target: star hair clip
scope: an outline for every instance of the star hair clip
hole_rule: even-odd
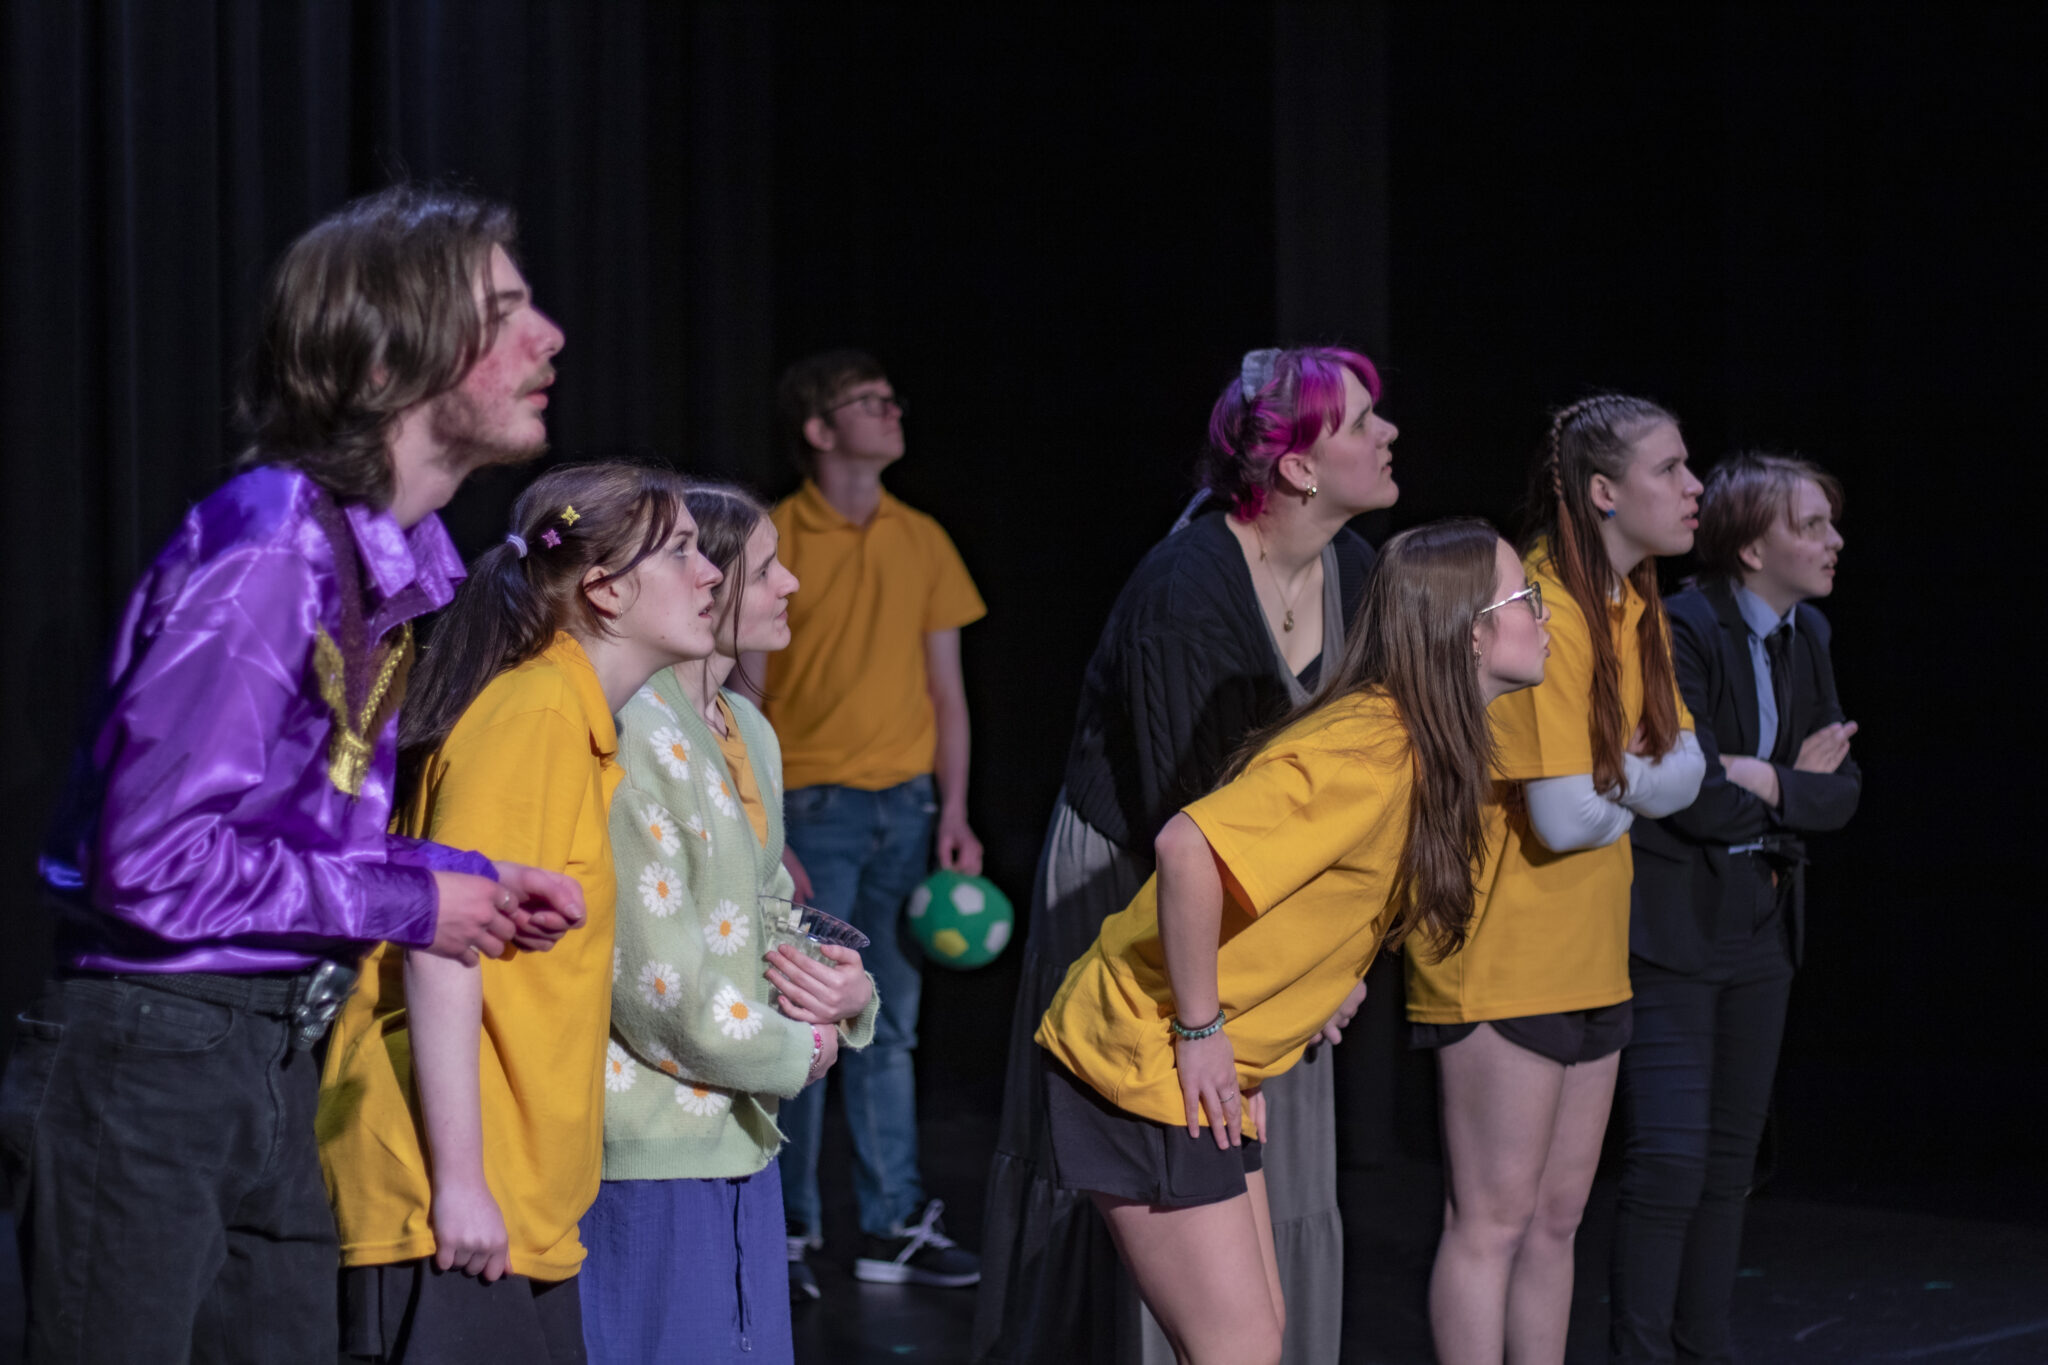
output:
[[[565,505],[562,511],[559,515],[559,519],[568,525],[572,526],[580,519],[581,515],[572,505]]]
[[[542,532],[540,538],[548,548],[557,548],[561,542],[561,538],[558,532],[551,527]]]

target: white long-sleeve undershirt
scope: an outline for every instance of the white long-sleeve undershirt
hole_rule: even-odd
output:
[[[1676,745],[1655,764],[1630,753],[1623,756],[1626,787],[1620,801],[1637,814],[1652,819],[1660,819],[1689,807],[1696,797],[1705,773],[1704,756],[1692,731],[1679,730]]]
[[[1540,842],[1556,853],[1604,847],[1628,832],[1637,814],[1656,819],[1686,808],[1695,797],[1704,773],[1704,757],[1692,732],[1681,730],[1675,745],[1656,764],[1634,755],[1624,754],[1625,788],[1617,799],[1594,790],[1591,773],[1532,780],[1525,785],[1531,826]]]

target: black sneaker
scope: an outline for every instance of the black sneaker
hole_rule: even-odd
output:
[[[959,1247],[939,1229],[943,1202],[934,1198],[926,1205],[918,1221],[887,1237],[863,1236],[862,1255],[855,1261],[854,1276],[861,1281],[880,1283],[904,1283],[943,1287],[963,1287],[977,1284],[982,1276],[978,1255]]]
[[[805,1259],[809,1243],[806,1237],[792,1234],[786,1237],[790,1299],[793,1304],[818,1300],[821,1296],[821,1290],[815,1275]]]

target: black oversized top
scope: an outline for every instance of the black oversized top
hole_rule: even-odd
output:
[[[1119,595],[1087,668],[1065,775],[1065,799],[1081,818],[1120,847],[1149,852],[1151,841],[1175,812],[1208,792],[1238,744],[1254,729],[1279,717],[1289,697],[1242,551],[1218,508],[1209,508],[1147,552]],[[1362,538],[1345,528],[1333,541],[1347,639],[1375,553]],[[1337,662],[1320,658],[1302,679],[1312,687],[1315,673]]]

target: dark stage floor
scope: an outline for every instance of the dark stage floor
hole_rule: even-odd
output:
[[[1863,1179],[1781,1181],[1755,1198],[1735,1306],[1738,1345],[1748,1364],[1923,1361],[1936,1365],[2041,1365],[2048,1360],[2048,1225],[1998,1220],[1968,1182],[1969,1172],[1956,1172],[1951,1196],[1932,1179],[1879,1191]],[[1343,1173],[1339,1191],[1347,1212],[1347,1324],[1342,1365],[1429,1365],[1424,1298],[1441,1195],[1439,1168],[1420,1162],[1381,1171]],[[819,1267],[825,1299],[796,1311],[797,1358],[805,1365],[875,1365],[899,1361],[962,1362],[974,1307],[970,1292],[864,1285],[850,1278],[852,1206],[843,1155],[824,1172],[835,1235]],[[922,1130],[931,1191],[948,1201],[948,1226],[968,1245],[979,1244],[981,1186],[995,1126],[992,1113],[936,1113]],[[1604,1275],[1588,1268],[1604,1264],[1613,1187],[1603,1181],[1597,1189],[1581,1244],[1581,1292],[1574,1311],[1571,1365],[1605,1361]],[[1865,1190],[1896,1196],[1894,1208],[1851,1202]],[[1945,1204],[1980,1216],[1953,1216],[1926,1210]]]
[[[1918,1186],[1913,1209],[1816,1198],[1810,1182],[1794,1191],[1765,1190],[1754,1202],[1734,1312],[1742,1358],[1748,1362],[1930,1362],[1934,1365],[2037,1365],[2048,1360],[2048,1227],[1928,1212],[1932,1186]],[[1423,1304],[1439,1190],[1437,1167],[1414,1162],[1401,1168],[1345,1173],[1340,1186],[1347,1211],[1348,1310],[1344,1365],[1426,1365],[1429,1359]],[[902,1361],[962,1362],[973,1310],[973,1293],[858,1284],[850,1278],[852,1210],[842,1141],[824,1171],[833,1237],[818,1265],[824,1301],[796,1310],[797,1359],[805,1365],[871,1365]],[[940,1105],[922,1128],[931,1191],[948,1202],[948,1225],[969,1246],[979,1243],[983,1171],[995,1128],[993,1114]],[[1599,1277],[1582,1271],[1570,1360],[1576,1365],[1601,1361],[1605,1324]],[[21,1317],[9,1237],[0,1240],[0,1360],[12,1365]],[[1582,1267],[1605,1255],[1604,1219],[1612,1188],[1597,1189],[1582,1243]],[[829,1122],[843,1138],[835,1106]]]

